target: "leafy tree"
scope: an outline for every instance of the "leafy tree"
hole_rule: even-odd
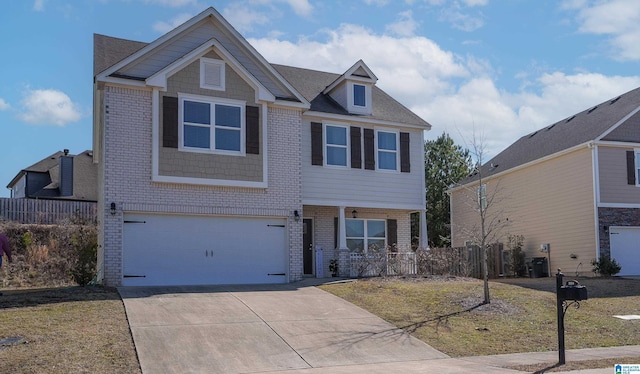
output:
[[[471,174],[473,164],[469,150],[465,149],[455,143],[444,131],[436,140],[425,142],[425,172],[427,195],[426,199],[427,219],[429,227],[429,245],[433,247],[444,247],[450,245],[450,201],[446,191],[452,186]]]

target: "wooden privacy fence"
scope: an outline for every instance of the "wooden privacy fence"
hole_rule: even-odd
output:
[[[97,218],[97,203],[84,201],[49,200],[39,199],[13,198],[0,198],[0,220],[4,220],[17,222],[25,224],[56,224],[62,221],[68,221],[81,223],[95,222]]]
[[[363,277],[391,275],[441,275],[471,277],[482,279],[483,275],[482,268],[482,252],[479,246],[472,246],[468,247],[420,249],[414,252],[403,253],[393,252],[385,252],[366,254],[350,253],[350,276],[355,277]],[[504,274],[504,266],[502,244],[491,245],[487,250],[489,277],[496,278]]]

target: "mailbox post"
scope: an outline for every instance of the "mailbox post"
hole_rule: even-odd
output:
[[[578,309],[580,305],[578,301],[587,300],[587,291],[586,287],[581,285],[576,281],[567,281],[566,285],[563,285],[563,281],[564,275],[559,268],[556,277],[557,305],[558,333],[558,340],[559,362],[560,366],[566,364],[565,355],[564,322],[564,318],[567,309],[570,305],[574,305]]]

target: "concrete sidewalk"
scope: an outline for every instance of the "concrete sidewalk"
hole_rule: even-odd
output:
[[[486,356],[477,356],[460,358],[460,360],[480,365],[487,365],[506,368],[519,365],[549,364],[552,366],[558,362],[558,351],[551,351],[549,352],[520,353]],[[640,357],[640,345],[627,346],[567,350],[565,356],[566,362],[586,361],[591,360],[607,359],[611,358]],[[586,374],[613,373],[614,369],[612,365],[610,368],[594,369],[571,371],[561,373],[582,374]],[[628,364],[640,364],[640,362],[620,362]]]

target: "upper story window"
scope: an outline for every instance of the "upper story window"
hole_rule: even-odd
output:
[[[225,65],[224,61],[207,58],[200,58],[200,88],[224,91],[225,89]]]
[[[343,126],[329,125],[325,125],[325,155],[326,165],[347,167],[347,154],[348,146],[347,127]]]
[[[380,252],[386,250],[386,220],[381,220],[348,219],[345,221],[346,229],[346,234],[347,246],[351,252],[361,253]]]
[[[355,106],[364,107],[366,107],[366,90],[364,85],[357,84],[353,84],[353,101]]]
[[[181,138],[180,149],[198,152],[208,152],[240,155],[244,153],[244,148],[245,108],[244,103],[230,100],[220,100],[208,98],[191,96],[180,96],[180,132]]]
[[[382,131],[377,131],[377,149],[378,169],[385,170],[397,170],[398,156],[398,134],[394,132]]]

